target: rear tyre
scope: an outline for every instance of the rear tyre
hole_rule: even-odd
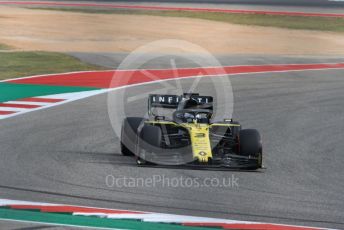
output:
[[[140,125],[143,121],[145,119],[138,117],[128,117],[123,120],[121,132],[121,151],[122,155],[127,156],[134,156],[135,149],[136,147],[137,131]]]

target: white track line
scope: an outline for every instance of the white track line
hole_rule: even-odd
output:
[[[4,104],[9,103],[14,104],[29,105],[45,106],[53,103],[41,102],[25,101],[8,101],[3,103]]]
[[[0,107],[0,111],[8,111],[19,112],[29,110],[25,108],[20,108],[8,107]]]

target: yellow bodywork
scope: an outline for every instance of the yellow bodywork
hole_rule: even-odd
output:
[[[209,128],[210,128],[209,124],[189,123],[183,125],[189,132],[192,144],[193,158],[198,160],[200,162],[208,162],[212,157],[212,152],[210,140],[209,135]]]
[[[224,126],[228,127],[239,126],[241,125],[233,124],[220,124],[222,123],[208,124],[198,123],[195,121],[192,123],[186,123],[178,124],[174,122],[166,121],[148,121],[145,123],[148,123],[154,125],[173,125],[182,127],[186,128],[189,132],[190,135],[193,154],[193,158],[198,160],[200,162],[207,163],[213,157],[212,155],[212,151],[211,144],[209,136],[209,129],[214,126]]]

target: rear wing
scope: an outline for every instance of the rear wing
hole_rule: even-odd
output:
[[[178,108],[178,104],[185,98],[192,98],[198,101],[199,105],[205,109],[213,109],[213,97],[209,96],[201,96],[198,94],[193,94],[185,93],[181,96],[175,95],[151,94],[149,95],[148,100],[148,109],[149,115],[153,115],[152,109],[155,108],[159,108],[176,109]]]

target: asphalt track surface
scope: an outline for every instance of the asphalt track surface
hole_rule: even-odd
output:
[[[264,163],[267,169],[258,172],[212,171],[163,168],[138,168],[132,158],[121,156],[118,138],[112,128],[107,108],[107,94],[100,95],[56,107],[19,116],[0,121],[0,169],[0,198],[91,206],[98,207],[137,210],[247,220],[344,229],[344,181],[343,177],[344,121],[344,70],[322,70],[279,73],[253,74],[212,78],[202,78],[194,90],[206,95],[214,95],[214,90],[222,80],[230,79],[233,87],[235,104],[233,117],[240,120],[244,128],[257,128],[262,134],[264,141]],[[218,187],[164,187],[160,184],[154,187],[115,187],[106,185],[106,178],[109,174],[115,177],[151,178],[155,175],[161,175],[167,178],[181,177],[188,178],[223,178],[234,177],[238,178],[239,187],[226,188]],[[139,98],[127,103],[125,110],[128,116],[141,115],[146,109],[146,97]],[[126,98],[146,94],[152,90],[161,87],[160,82],[149,85],[124,89]],[[188,90],[194,83],[194,79],[183,79],[181,84],[184,90]],[[154,68],[166,67],[163,59],[150,64]],[[274,58],[275,62],[284,62],[288,60]],[[295,59],[299,62],[309,62],[309,59]],[[220,108],[226,105],[216,105]]]

